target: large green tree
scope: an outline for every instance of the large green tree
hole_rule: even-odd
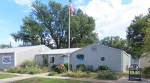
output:
[[[116,48],[121,49],[126,51],[127,49],[127,43],[126,39],[123,39],[118,36],[109,36],[111,37],[106,37],[101,40],[100,43],[104,45],[108,45],[107,46]]]
[[[0,44],[0,48],[10,48],[12,46],[4,44]]]
[[[68,6],[64,6],[61,4],[54,1],[50,0],[48,4],[49,5],[42,4],[41,2],[37,1],[34,2],[32,6],[33,8],[33,9],[30,15],[25,17],[23,20],[23,25],[21,26],[21,30],[16,33],[13,33],[12,35],[15,39],[17,41],[23,41],[25,44],[30,45],[34,45],[43,44],[49,46],[49,47],[64,48],[68,47],[68,18],[69,14],[68,10]],[[85,46],[89,44],[93,43],[97,41],[97,37],[95,33],[93,31],[95,28],[95,22],[93,18],[85,14],[79,9],[77,9],[74,13],[73,17],[72,15],[71,18],[71,36],[70,40],[71,44],[71,47],[80,47]]]
[[[150,53],[150,14],[149,14],[145,17],[147,18],[146,23],[147,23],[147,27],[145,31],[144,44],[144,48],[143,46],[145,54]]]
[[[143,46],[144,46],[145,35],[145,31],[148,27],[147,22],[146,24],[147,20],[147,16],[139,16],[135,17],[135,18],[132,22],[128,28],[127,33],[128,47],[129,45],[130,54],[131,54],[133,58],[140,58],[141,56],[144,52]]]

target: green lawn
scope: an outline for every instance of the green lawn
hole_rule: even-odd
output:
[[[92,82],[87,82],[83,81],[85,82],[81,81],[69,80],[62,80],[56,79],[42,78],[29,78],[31,79],[27,79],[15,82],[13,83],[90,83]]]
[[[8,78],[16,76],[17,75],[11,74],[6,74],[0,73],[0,79]]]

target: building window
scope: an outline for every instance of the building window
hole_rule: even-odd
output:
[[[50,63],[54,63],[55,59],[54,57],[50,57]]]
[[[12,62],[11,56],[3,56],[2,59],[2,63],[5,64],[11,64]]]
[[[101,57],[101,59],[100,57],[101,61],[105,61],[105,57]]]
[[[95,46],[93,46],[91,47],[92,51],[96,51],[97,49],[97,47]]]
[[[83,60],[84,60],[84,55],[80,54],[76,56],[78,58],[76,59]]]

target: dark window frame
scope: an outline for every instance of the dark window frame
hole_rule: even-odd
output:
[[[55,57],[50,57],[50,63],[54,63],[55,61]]]
[[[105,57],[101,57],[100,59],[101,61],[105,61],[107,59]]]
[[[76,55],[76,58],[79,60],[84,60],[85,59],[85,55],[83,54],[80,54]]]

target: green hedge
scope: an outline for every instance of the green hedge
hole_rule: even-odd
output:
[[[40,73],[42,71],[39,66],[36,65],[35,61],[28,61],[24,62],[20,67],[13,68],[8,70],[8,72],[15,73],[19,73],[23,74],[24,73],[29,74],[33,74]]]
[[[150,78],[150,67],[145,67],[147,68],[144,68],[142,73],[144,74],[144,77],[149,78]]]
[[[64,76],[71,77],[79,78],[84,77],[89,77],[88,73],[80,71],[77,71],[73,72],[69,72],[64,75]]]
[[[59,74],[56,72],[51,71],[53,72],[49,72],[48,76],[53,76]]]
[[[80,64],[76,66],[76,69],[80,71],[85,71],[86,70],[86,66],[84,64]]]
[[[109,70],[105,70],[103,71],[99,71],[96,78],[99,79],[110,80],[114,80],[118,79],[118,77],[117,73],[113,72]]]
[[[110,70],[110,68],[109,67],[105,65],[102,65],[98,67],[98,70]]]
[[[57,72],[58,73],[62,73],[67,71],[67,69],[64,64],[61,64],[57,65],[53,65],[51,68],[51,70]]]

